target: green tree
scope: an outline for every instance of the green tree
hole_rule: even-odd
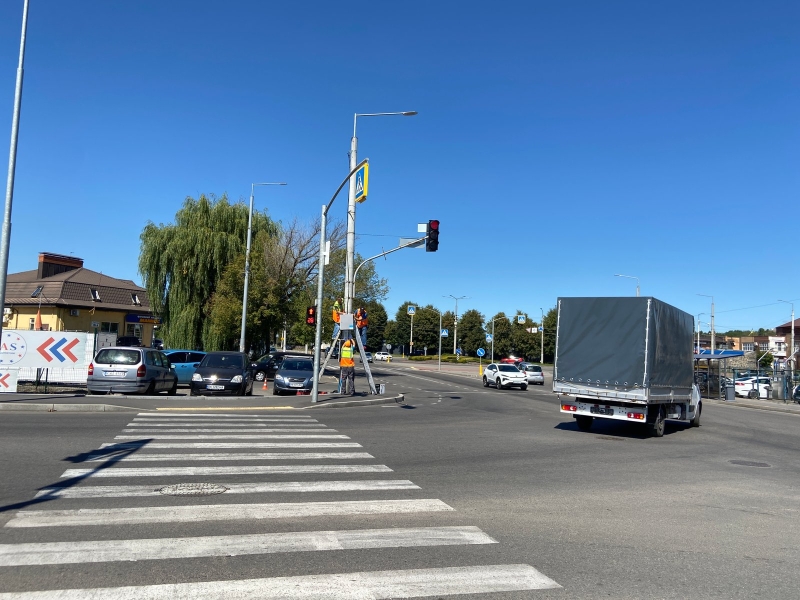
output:
[[[139,270],[154,312],[162,318],[163,324],[161,331],[165,343],[174,347],[216,349],[210,341],[219,337],[211,332],[211,323],[207,313],[207,306],[228,266],[244,253],[247,233],[249,209],[245,203],[230,204],[226,195],[218,198],[202,195],[197,199],[187,198],[176,215],[174,224],[156,224],[148,222],[140,236]],[[253,213],[253,232],[257,237],[260,233],[268,238],[278,235],[276,224],[264,213]],[[229,313],[233,307],[227,307]]]
[[[510,321],[504,312],[499,312],[490,319],[486,324],[486,332],[493,335],[494,347],[493,345],[495,361],[500,358],[509,356],[512,352],[513,345],[512,334],[513,329]],[[491,342],[489,342],[489,348],[487,348],[487,354],[491,354]],[[494,326],[491,325],[494,320]]]
[[[481,313],[474,309],[469,309],[462,314],[459,319],[458,336],[461,348],[469,356],[476,356],[477,349],[482,347],[486,350],[485,332],[483,326],[485,318]],[[452,345],[449,350],[452,351]]]
[[[557,329],[558,312],[557,307],[553,307],[544,315],[544,356],[545,362],[553,363],[555,355],[556,327]]]

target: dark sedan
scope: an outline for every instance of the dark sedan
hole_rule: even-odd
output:
[[[313,359],[310,357],[292,356],[285,356],[282,361],[274,377],[273,395],[281,395],[285,393],[310,392],[313,385]]]
[[[237,352],[209,352],[202,360],[192,376],[190,384],[190,395],[199,395],[226,394],[243,396],[253,394],[253,384],[252,367],[245,353]]]
[[[303,356],[307,357],[309,355],[293,352],[274,351],[269,354],[263,356],[256,361],[254,368],[254,376],[256,381],[261,382],[265,380],[273,379],[276,372],[280,366],[282,360],[287,356],[292,357]]]

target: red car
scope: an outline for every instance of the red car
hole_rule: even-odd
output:
[[[519,365],[520,363],[524,362],[524,358],[514,357],[507,357],[509,358],[504,358],[500,360],[500,363],[507,364]]]

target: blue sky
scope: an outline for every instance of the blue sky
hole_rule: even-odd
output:
[[[314,219],[346,173],[354,112],[419,111],[416,117],[361,118],[358,122],[359,158],[371,158],[370,198],[357,209],[357,251],[366,257],[396,246],[399,237],[416,234],[416,224],[434,218],[441,220],[440,251],[404,250],[377,263],[392,288],[385,304],[391,316],[405,300],[452,310],[450,295],[470,297],[459,302],[459,312],[473,307],[488,315],[523,311],[536,318],[561,296],[633,295],[637,282],[614,274],[638,276],[642,291],[693,313],[710,313],[710,294],[715,297],[717,330],[770,328],[790,320],[790,307],[775,300],[794,300],[800,314],[800,277],[797,254],[800,63],[800,5],[796,2],[440,2],[368,3],[146,0],[132,2],[31,0],[9,272],[33,269],[40,250],[81,256],[88,268],[138,282],[139,235],[146,222],[170,223],[185,197],[205,193],[247,199],[253,181],[287,181],[287,187],[256,188],[256,206],[282,221]],[[10,129],[23,0],[8,0],[0,4],[0,111]],[[345,218],[344,193],[332,208],[333,218]]]

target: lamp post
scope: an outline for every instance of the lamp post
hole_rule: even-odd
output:
[[[703,312],[697,314],[697,324],[696,328],[697,332],[697,340],[696,353],[699,354],[700,352],[700,316],[707,314]]]
[[[795,326],[794,324],[795,320],[794,307],[793,302],[778,299],[779,302],[786,303],[791,305],[791,338],[789,356],[793,364],[795,361],[794,357],[795,347]]]
[[[251,189],[246,247],[244,283],[243,302],[240,337],[239,352],[245,352],[245,344],[246,322],[250,269],[250,257],[252,230],[252,226],[254,199],[254,186],[287,185],[284,182],[268,183],[255,183],[251,184]]]
[[[29,1],[24,0],[19,58],[16,81],[9,156],[9,162],[2,229],[0,236],[0,304],[4,305],[6,289],[11,228],[11,220],[14,184],[17,148],[21,103],[24,68],[24,60],[28,10]],[[0,333],[2,333],[2,322],[0,322]]]
[[[543,351],[544,333],[543,318],[544,318],[543,314],[543,310],[544,309],[540,308],[541,316],[540,326],[541,332],[541,343],[540,352],[541,350],[540,359],[540,365],[543,365],[543,355],[544,357]]]
[[[620,274],[615,274],[615,276],[620,277],[627,278],[636,279],[637,283],[636,292],[636,296],[639,297],[640,295],[640,291],[639,278],[635,276],[624,275]]]
[[[355,200],[356,188],[355,176],[350,177],[349,188],[348,209],[346,242],[346,270],[344,296],[344,311],[352,314],[352,291],[354,283],[353,276],[354,264],[355,230]],[[353,135],[351,139],[351,143],[349,161],[350,171],[354,172],[358,163],[357,156],[357,147],[356,126],[358,117],[395,116],[413,116],[419,113],[415,111],[405,111],[401,112],[369,113],[354,113]]]
[[[455,299],[454,327],[454,345],[453,354],[456,354],[457,342],[457,334],[458,312],[458,300],[463,299],[468,299],[469,297],[465,296],[457,297],[453,295],[445,295],[442,297],[449,297]]]
[[[710,316],[711,320],[710,324],[711,330],[711,351],[712,357],[715,353],[715,338],[714,321],[715,317],[714,314],[715,312],[714,297],[713,295],[697,294],[699,296],[707,297],[711,298],[711,311]]]

